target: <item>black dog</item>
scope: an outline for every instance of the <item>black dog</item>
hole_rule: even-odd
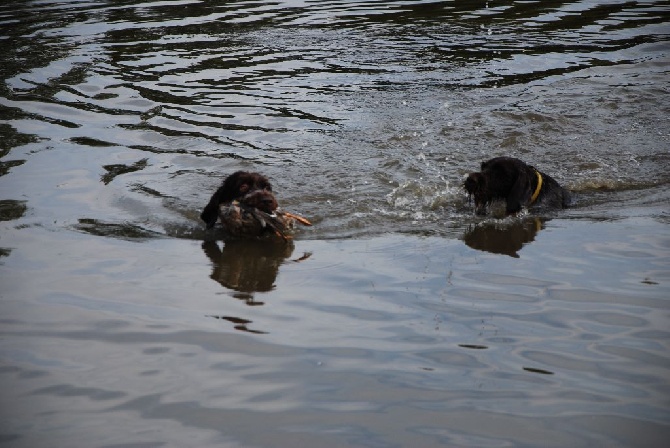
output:
[[[474,197],[475,211],[478,215],[485,214],[488,205],[495,200],[503,198],[506,202],[506,214],[514,214],[518,212],[524,207],[535,205],[540,205],[553,208],[564,208],[569,206],[571,200],[570,193],[558,184],[553,178],[518,159],[509,157],[498,157],[481,163],[481,172],[470,173],[465,181],[464,186],[470,197]]]

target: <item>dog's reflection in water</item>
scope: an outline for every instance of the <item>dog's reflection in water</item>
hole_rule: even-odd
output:
[[[471,248],[492,253],[508,255],[515,258],[519,258],[518,253],[524,245],[533,241],[540,230],[544,228],[546,219],[534,217],[521,220],[506,221],[487,221],[479,223],[468,228],[464,235],[464,241]]]
[[[205,241],[202,246],[203,250],[212,263],[212,272],[210,277],[227,289],[234,291],[233,297],[244,301],[248,306],[261,306],[264,302],[256,300],[255,293],[272,291],[274,288],[280,265],[292,255],[295,246],[290,242],[264,240],[233,240],[225,241],[222,247],[220,242],[214,241]],[[225,320],[233,323],[236,329],[256,333],[265,333],[261,331],[249,329],[250,320],[227,315],[210,315],[209,317]]]
[[[203,250],[214,266],[210,277],[226,288],[242,293],[238,297],[243,298],[245,294],[249,296],[248,305],[263,304],[253,302],[253,293],[273,290],[280,265],[293,254],[294,247],[293,243],[277,242],[266,240],[230,240],[224,242],[222,248],[217,241],[207,241],[203,243]]]

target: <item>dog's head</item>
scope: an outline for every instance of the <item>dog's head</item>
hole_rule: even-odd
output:
[[[489,192],[487,186],[488,185],[487,176],[483,173],[478,172],[474,173],[470,173],[464,183],[464,187],[471,199],[474,199],[475,213],[479,215],[485,214],[487,205],[492,201],[492,196]]]
[[[258,209],[267,213],[272,213],[277,209],[278,205],[275,197],[273,193],[271,184],[266,177],[258,173],[242,171],[237,171],[226,178],[220,188],[216,191],[203,211],[200,218],[207,223],[208,228],[214,225],[218,216],[220,204],[229,203],[233,201],[237,201],[241,204]]]
[[[242,204],[253,207],[268,213],[274,212],[278,205],[272,190],[272,185],[266,177],[258,173],[239,171],[227,177],[222,186],[223,191],[219,203],[231,202],[236,200]]]
[[[507,157],[499,157],[481,163],[481,172],[470,173],[464,183],[464,187],[470,196],[474,200],[475,212],[480,215],[486,213],[487,207],[491,202],[497,199],[504,199],[507,203],[507,213],[514,213],[520,210],[522,206],[527,203],[530,196],[530,179],[535,176],[533,168],[518,159]]]

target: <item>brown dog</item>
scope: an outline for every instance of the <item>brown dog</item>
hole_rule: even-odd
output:
[[[495,200],[501,199],[506,201],[506,214],[512,214],[517,213],[524,207],[539,205],[554,208],[564,208],[569,206],[571,199],[570,193],[560,185],[553,178],[518,159],[509,157],[498,157],[481,163],[481,172],[470,173],[464,182],[464,187],[470,196],[474,198],[475,210],[476,214],[485,214],[488,205]]]
[[[255,173],[242,171],[237,171],[226,178],[223,183],[213,195],[201,214],[201,218],[206,224],[208,229],[213,227],[217,220],[220,214],[220,205],[232,203],[234,201],[249,207],[258,209],[266,213],[271,214],[277,209],[278,205],[272,190],[272,186],[267,178],[259,173]]]
[[[213,227],[217,220],[220,220],[227,235],[234,237],[258,237],[268,233],[277,235],[285,240],[290,239],[289,232],[297,221],[304,225],[312,225],[308,220],[292,213],[279,211],[277,201],[272,190],[272,186],[266,177],[258,173],[239,171],[229,175],[213,195],[201,214],[201,218],[209,228]]]

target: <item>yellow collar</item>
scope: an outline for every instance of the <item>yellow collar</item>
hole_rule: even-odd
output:
[[[536,201],[538,197],[543,183],[543,179],[541,173],[536,170],[535,170],[537,177],[538,181],[537,186],[530,200],[530,204],[532,204]]]

